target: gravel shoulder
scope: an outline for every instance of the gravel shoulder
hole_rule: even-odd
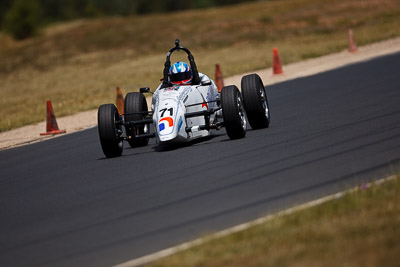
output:
[[[361,47],[359,47],[357,53],[349,53],[347,50],[317,58],[285,65],[282,58],[284,75],[272,75],[272,67],[252,72],[259,74],[263,80],[265,86],[281,82],[311,75],[327,71],[336,68],[355,63],[369,60],[373,58],[398,52],[400,51],[400,37]],[[61,136],[62,134],[56,135],[40,136],[40,133],[45,132],[46,126],[46,121],[26,126],[9,131],[0,133],[0,150],[2,150],[29,144]],[[96,109],[68,116],[57,118],[57,122],[60,129],[65,129],[68,134],[84,130],[89,128],[96,127],[97,123],[97,109]],[[234,84],[240,88],[241,77],[247,73],[224,78],[224,84],[229,85]],[[45,119],[46,114],[42,115]],[[57,117],[56,109],[55,113]]]

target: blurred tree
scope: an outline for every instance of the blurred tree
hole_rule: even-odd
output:
[[[164,2],[166,6],[165,9],[165,11],[169,11],[170,12],[174,11],[191,9],[193,7],[192,3],[196,1],[178,0],[167,0]]]
[[[37,0],[15,0],[10,8],[7,12],[4,19],[3,28],[6,32],[10,33],[14,38],[19,40],[27,38],[35,35],[38,31],[40,23],[40,15],[41,13],[40,6]]]
[[[193,4],[193,8],[205,8],[210,7],[214,5],[214,0],[195,0]]]
[[[4,19],[5,15],[9,9],[12,4],[13,1],[11,0],[1,0],[0,3],[0,28],[1,30]]]
[[[103,15],[103,12],[92,2],[94,1],[90,1],[86,4],[85,9],[85,17],[99,17]]]

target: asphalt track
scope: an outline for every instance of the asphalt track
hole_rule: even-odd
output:
[[[149,146],[137,149],[126,148],[121,158],[105,159],[100,148],[96,128],[38,143],[0,152],[0,266],[110,266],[193,239],[205,234],[233,226],[282,209],[351,187],[360,183],[387,176],[400,171],[400,53],[267,87],[272,117],[270,128],[256,131],[249,130],[245,139],[230,141],[222,130],[211,138],[185,146],[159,150],[153,142]]]

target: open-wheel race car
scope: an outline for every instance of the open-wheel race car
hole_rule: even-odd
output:
[[[247,120],[253,129],[265,128],[269,126],[270,120],[270,111],[266,92],[261,78],[256,74],[252,74],[242,77],[241,84],[241,93],[235,85],[224,86],[219,92],[214,82],[204,74],[198,72],[194,57],[187,48],[180,46],[179,40],[175,40],[175,46],[167,54],[163,74],[162,82],[154,92],[152,98],[151,111],[149,111],[144,93],[150,93],[150,88],[140,88],[140,92],[131,92],[126,95],[124,102],[124,113],[120,114],[114,104],[102,104],[98,110],[98,130],[102,149],[106,157],[119,157],[123,151],[123,142],[127,141],[131,147],[147,146],[150,138],[157,138],[157,143],[161,145],[174,143],[187,142],[197,138],[209,136],[214,130],[218,130],[224,127],[230,139],[237,139],[245,137],[247,125]],[[188,54],[189,65],[183,62],[177,62],[172,65],[170,59],[173,52],[182,50]]]

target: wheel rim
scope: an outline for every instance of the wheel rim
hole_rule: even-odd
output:
[[[237,96],[237,103],[238,107],[239,115],[241,119],[241,124],[243,129],[246,130],[247,126],[246,116],[244,108],[242,102],[240,93],[238,91]]]
[[[266,90],[262,87],[260,87],[260,93],[263,107],[265,114],[267,118],[268,120],[269,118],[269,109],[266,96],[265,91]]]

